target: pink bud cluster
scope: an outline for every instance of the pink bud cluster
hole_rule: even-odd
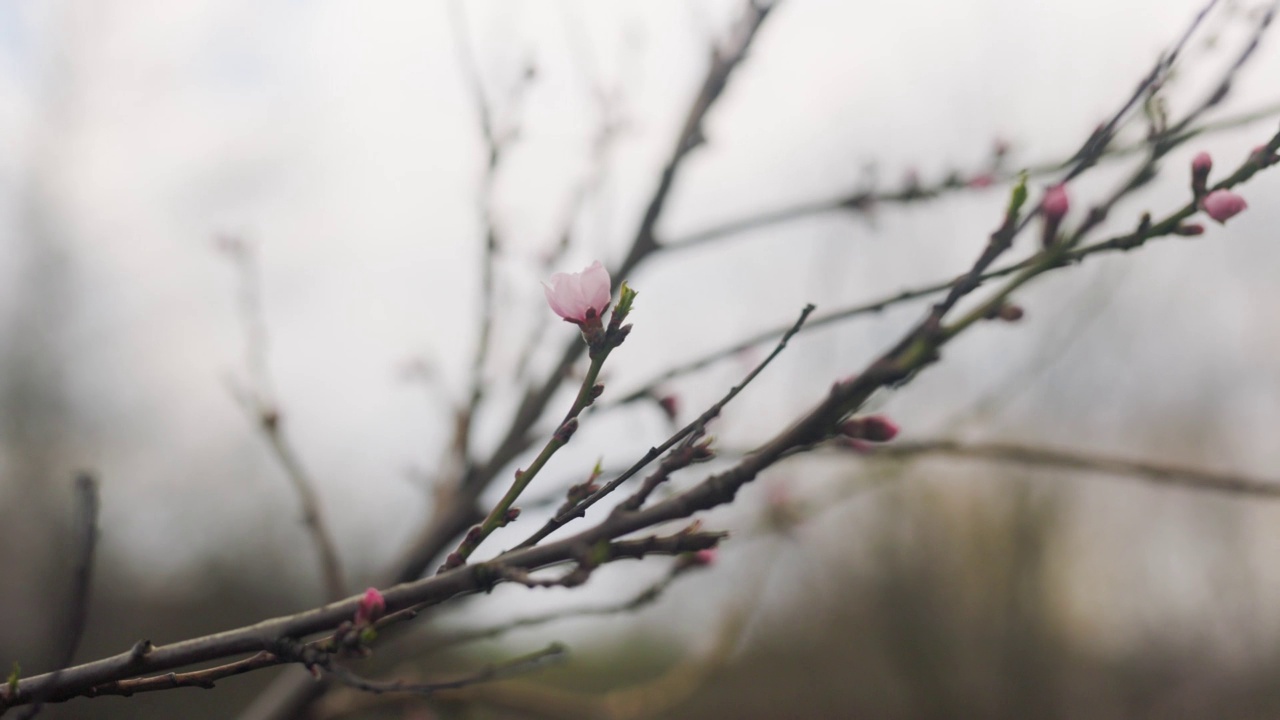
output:
[[[1207,188],[1208,180],[1213,164],[1211,156],[1203,151],[1195,155],[1191,163],[1192,189],[1200,208],[1214,220],[1222,225],[1228,220],[1249,207],[1243,197],[1227,189],[1221,189],[1208,192]],[[1254,155],[1259,155],[1256,149]]]

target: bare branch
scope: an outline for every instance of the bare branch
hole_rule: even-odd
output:
[[[283,431],[281,413],[275,401],[267,359],[267,337],[262,304],[262,280],[255,250],[251,245],[238,238],[223,237],[218,239],[217,246],[234,266],[240,282],[240,313],[245,335],[246,361],[251,387],[242,389],[231,386],[232,393],[253,423],[259,428],[297,495],[303,523],[317,554],[326,598],[331,601],[345,597],[347,590],[336,545],[323,513],[315,485]]]
[[[451,680],[422,682],[398,680],[382,681],[367,679],[339,666],[329,667],[328,671],[345,685],[372,694],[402,693],[429,697],[440,691],[458,689],[505,678],[544,667],[548,662],[563,659],[568,649],[560,643],[552,643],[543,649],[499,663],[493,664],[474,672]]]
[[[401,582],[417,578],[454,539],[482,516],[475,503],[480,494],[504,468],[532,444],[532,430],[575,363],[583,356],[584,345],[575,341],[567,344],[556,365],[541,384],[530,389],[514,414],[506,433],[486,462],[471,465],[460,482],[457,494],[447,507],[441,507],[398,564],[395,580]],[[670,158],[650,199],[623,263],[609,270],[613,279],[623,280],[646,258],[659,249],[654,232],[679,170],[689,153],[703,141],[702,126],[704,118],[720,97],[736,69],[742,64],[757,33],[776,4],[765,6],[749,0],[743,4],[743,14],[727,49],[713,53],[712,61],[699,91],[692,102]]]
[[[112,690],[118,681],[249,653],[258,653],[249,659],[219,668],[220,677],[293,661],[280,655],[283,642],[333,631],[351,620],[363,599],[362,594],[304,612],[265,620],[245,627],[159,646],[142,641],[129,651],[59,671],[56,683],[51,673],[18,680],[15,691],[9,687],[0,688],[0,708],[34,703],[34,691],[41,688],[47,702],[62,702],[78,696],[91,696]],[[509,569],[532,571],[578,560],[587,551],[602,562],[642,558],[651,555],[676,555],[714,547],[725,537],[722,533],[681,533],[630,540],[611,540],[624,534],[597,528],[582,534],[532,549],[508,552],[488,562],[472,564],[446,573],[389,588],[383,592],[389,614],[377,623],[378,628],[412,619],[419,610],[465,594],[487,591],[503,580],[502,573]],[[176,685],[166,676],[129,687],[133,693],[174,687],[199,686],[193,675]],[[328,652],[338,638],[331,633],[307,644],[310,653]]]
[[[663,250],[683,250],[730,238],[741,233],[827,213],[863,214],[883,206],[908,205],[931,201],[956,192],[980,192],[986,189],[975,188],[962,181],[959,174],[953,173],[933,184],[908,183],[899,188],[885,191],[860,191],[829,199],[803,202],[734,219],[661,242]],[[1178,146],[1195,137],[1241,127],[1280,114],[1280,103],[1271,103],[1249,111],[1193,127],[1187,121],[1153,141]],[[1024,169],[989,173],[994,185],[1015,180],[1023,171],[1032,179],[1054,175],[1068,168],[1073,158],[1033,163]],[[1118,159],[1147,151],[1153,138],[1107,149],[1100,154],[1098,160]]]
[[[1202,470],[1172,465],[1097,455],[1073,451],[1008,443],[966,443],[946,439],[911,442],[876,447],[865,452],[868,457],[879,459],[908,459],[936,455],[942,455],[982,460],[1007,462],[1038,467],[1047,467],[1132,477],[1154,483],[1194,489],[1259,497],[1280,498],[1280,479],[1266,480],[1236,474]]]
[[[55,667],[60,669],[48,676],[48,687],[51,691],[60,678],[61,669],[71,666],[82,639],[86,624],[98,535],[98,518],[100,506],[98,481],[88,473],[79,473],[75,479],[75,489],[78,503],[75,524],[77,534],[76,555],[64,637]],[[37,716],[42,709],[46,691],[38,687],[31,692],[36,700],[26,711],[18,716],[22,720],[29,720]]]
[[[627,480],[687,437],[701,431],[711,419],[717,417],[723,408],[730,402],[748,385],[786,348],[788,342],[801,328],[814,309],[814,305],[806,305],[799,317],[783,335],[771,353],[746,375],[741,382],[730,389],[728,393],[693,421],[675,433],[660,445],[651,449],[638,461],[626,471],[586,498],[572,507],[556,514],[540,529],[520,544],[520,548],[532,547],[575,518],[583,517],[588,509],[601,499],[611,493]]]
[[[656,602],[682,572],[678,564],[659,580],[631,598],[620,602],[590,607],[568,608],[539,615],[523,617],[503,624],[461,632],[432,641],[430,651],[435,652],[465,644],[496,638],[513,631],[544,625],[567,619],[608,616],[633,612]]]

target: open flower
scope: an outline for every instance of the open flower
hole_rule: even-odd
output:
[[[589,311],[593,311],[593,316],[597,318],[601,316],[609,304],[611,296],[611,280],[607,271],[600,262],[596,261],[579,273],[557,273],[552,276],[550,285],[543,284],[548,303],[553,311],[566,321],[581,324],[587,320]]]
[[[1200,201],[1202,209],[1213,219],[1221,224],[1247,208],[1247,203],[1240,195],[1224,189],[1212,191]]]

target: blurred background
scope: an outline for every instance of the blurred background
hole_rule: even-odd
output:
[[[486,216],[500,235],[489,403],[477,421],[481,449],[497,440],[527,377],[541,377],[575,329],[550,320],[539,283],[556,271],[621,260],[711,58],[742,11],[737,0],[680,2],[40,2],[0,3],[0,662],[27,675],[51,669],[64,626],[74,552],[72,474],[89,469],[102,480],[101,540],[81,661],[125,650],[140,637],[166,643],[322,603],[321,577],[290,485],[235,389],[271,400],[318,490],[354,592],[385,573],[432,510],[432,484],[447,463],[453,408],[465,399],[477,329]],[[734,533],[712,567],[683,575],[655,601],[634,611],[556,622],[431,655],[427,668],[462,670],[563,640],[571,655],[557,666],[438,703],[333,694],[312,717],[483,717],[1260,718],[1280,715],[1280,508],[1272,501],[1146,484],[1110,476],[924,455],[890,462],[833,454],[784,462],[705,522]],[[689,154],[658,230],[669,241],[756,213],[957,176],[959,188],[910,204],[815,213],[655,256],[628,279],[639,291],[632,335],[606,367],[606,397],[639,387],[667,367],[792,320],[806,301],[831,310],[955,276],[978,255],[1009,197],[1005,171],[1066,159],[1123,101],[1204,4],[1201,0],[853,2],[786,0],[772,14],[705,125],[706,144]],[[1243,186],[1250,210],[1199,238],[1168,240],[1057,272],[1017,296],[1022,322],[977,326],[913,383],[874,402],[904,428],[901,440],[1007,441],[1280,480],[1279,171]],[[839,378],[858,371],[920,317],[921,303],[804,333],[711,427],[723,449],[745,449],[777,432]],[[576,591],[503,588],[437,615],[427,635],[484,627],[526,614],[624,601],[666,575],[667,563],[611,566]],[[546,477],[579,483],[595,461],[621,468],[671,432],[657,403],[638,403],[592,416]],[[1171,155],[1158,180],[1120,205],[1098,237],[1186,202],[1189,158],[1201,149],[1231,169],[1275,132],[1277,114],[1198,138]],[[274,674],[226,679],[213,691],[181,690],[49,707],[45,718],[233,718]],[[1220,2],[1188,47],[1166,94],[1173,118],[1206,94],[1257,26],[1259,2]],[[1276,107],[1280,52],[1267,37],[1210,121]],[[766,345],[665,385],[686,422],[717,399],[768,349]],[[1133,165],[1121,158],[1072,185],[1073,223]],[[471,69],[508,149],[489,183]],[[520,375],[521,348],[546,333]],[[227,258],[247,247],[252,272]]]

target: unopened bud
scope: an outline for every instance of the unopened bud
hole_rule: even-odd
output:
[[[665,395],[657,399],[660,407],[671,422],[675,422],[678,416],[679,408],[679,398],[675,395]]]
[[[1004,303],[994,310],[990,316],[992,319],[996,319],[1007,322],[1015,322],[1023,318],[1024,312],[1023,307],[1010,303]]]
[[[1213,165],[1211,156],[1206,152],[1201,151],[1193,159],[1191,165],[1192,179],[1191,184],[1194,195],[1198,198],[1204,195],[1206,191],[1208,177]]]
[[[1180,236],[1195,236],[1202,235],[1205,231],[1204,225],[1197,223],[1186,223],[1178,225],[1174,230],[1174,233]]]
[[[899,425],[881,414],[848,420],[840,426],[839,431],[844,437],[856,440],[863,440],[873,442],[887,442],[893,439],[900,431]]]
[[[357,608],[354,618],[355,626],[364,627],[371,624],[382,616],[386,610],[385,600],[381,593],[374,587],[369,587],[365,592]]]
[[[1047,221],[1055,224],[1061,221],[1068,211],[1070,206],[1069,197],[1063,184],[1058,184],[1050,187],[1046,190],[1042,203],[1042,211]]]
[[[553,434],[553,440],[558,443],[563,444],[567,443],[576,431],[579,425],[577,418],[571,418],[561,425]]]
[[[1247,208],[1247,202],[1239,195],[1224,188],[1210,193],[1204,197],[1200,204],[1203,210],[1213,219],[1222,225],[1229,219]]]

